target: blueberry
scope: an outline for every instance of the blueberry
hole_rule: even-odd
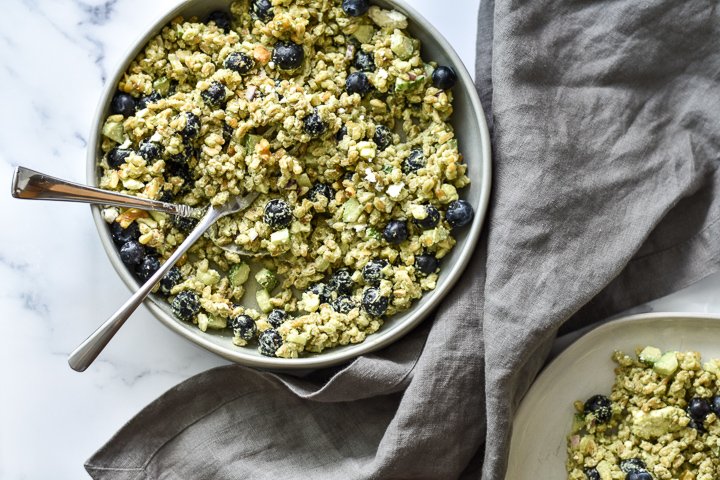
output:
[[[369,92],[373,88],[369,81],[365,73],[361,72],[354,72],[349,75],[346,80],[346,90],[348,94],[352,94],[357,93],[363,96]]]
[[[251,340],[255,335],[257,328],[253,319],[249,316],[244,314],[233,317],[229,322],[229,326],[233,331],[234,334],[245,340]]]
[[[290,225],[293,218],[292,211],[288,203],[280,199],[272,199],[265,205],[263,218],[264,222],[272,228],[276,230],[282,229]]]
[[[272,61],[282,70],[294,70],[302,65],[304,58],[304,51],[302,46],[289,41],[278,41],[274,47],[272,55]]]
[[[213,81],[206,90],[201,92],[201,96],[205,102],[207,104],[211,106],[216,107],[220,106],[224,103],[226,95],[225,88],[220,82]]]
[[[691,418],[688,424],[688,427],[694,429],[698,431],[698,433],[706,433],[706,429],[705,429],[703,421],[698,421],[692,418]]]
[[[151,161],[160,158],[162,151],[162,146],[155,142],[148,140],[144,140],[140,142],[139,150],[139,154],[147,161]]]
[[[221,29],[227,34],[231,29],[231,17],[229,13],[221,10],[217,10],[210,13],[206,19],[206,23],[214,22],[217,27]]]
[[[111,114],[121,114],[126,117],[132,116],[136,111],[136,107],[134,98],[130,95],[126,93],[121,92],[117,92],[114,96],[111,101],[110,108]]]
[[[343,0],[342,5],[343,10],[348,16],[355,17],[361,16],[365,14],[369,9],[369,0]]]
[[[711,405],[712,410],[719,418],[720,416],[720,396],[716,396],[712,398]]]
[[[286,321],[289,317],[288,313],[284,310],[280,309],[274,309],[268,314],[268,318],[267,320],[270,325],[274,328],[278,328],[282,323]]]
[[[224,67],[228,69],[232,70],[240,74],[247,74],[254,67],[255,63],[253,59],[249,56],[244,53],[240,52],[231,52],[226,58],[224,62]]]
[[[646,464],[641,459],[636,457],[631,459],[621,460],[620,464],[620,468],[623,472],[628,473],[646,470]]]
[[[176,162],[170,159],[166,164],[166,169],[167,177],[178,177],[183,179],[185,185],[187,186],[191,183],[192,179],[192,175],[189,167],[187,163]]]
[[[130,267],[134,267],[140,264],[145,255],[144,247],[138,242],[134,240],[131,240],[126,242],[121,246],[119,251],[121,259],[126,266]]]
[[[416,270],[425,275],[429,275],[436,272],[439,267],[439,262],[434,255],[425,254],[415,256],[415,266]]]
[[[374,60],[374,56],[371,52],[366,52],[360,49],[358,49],[354,59],[354,66],[359,70],[365,72],[371,72],[375,71],[376,67]]]
[[[472,206],[466,200],[458,200],[450,203],[448,206],[446,213],[446,221],[453,227],[461,227],[467,225],[472,221],[474,214]]]
[[[383,231],[383,238],[389,243],[395,245],[400,244],[408,238],[408,232],[407,225],[405,221],[397,220],[390,220],[386,226]]]
[[[281,335],[277,331],[273,329],[267,329],[260,334],[259,339],[259,349],[260,353],[266,356],[274,357],[277,350],[282,346],[283,342]]]
[[[136,267],[135,272],[138,277],[143,281],[147,281],[151,276],[157,272],[161,265],[157,257],[153,255],[146,255],[138,266]]]
[[[425,206],[426,217],[422,219],[413,219],[414,223],[419,227],[426,230],[434,228],[438,225],[440,218],[440,214],[438,210],[433,206],[429,204]]]
[[[653,480],[653,477],[649,472],[645,471],[639,471],[635,472],[632,472],[627,474],[625,478],[627,479],[625,480]]]
[[[139,226],[135,223],[131,223],[127,228],[123,228],[119,223],[113,222],[110,226],[112,240],[118,245],[121,245],[129,241],[138,239],[140,235]]]
[[[191,321],[196,314],[200,311],[200,301],[197,293],[193,291],[182,291],[177,294],[171,303],[171,309],[175,316],[184,321]]]
[[[158,200],[164,202],[169,203],[173,203],[175,198],[174,193],[170,190],[162,190],[162,192]]]
[[[304,127],[305,132],[312,136],[318,136],[323,134],[327,130],[327,125],[324,123],[316,109],[310,114],[303,119]]]
[[[710,404],[707,399],[701,398],[696,398],[691,399],[688,403],[687,410],[688,415],[694,420],[699,423],[702,424],[707,416],[712,412]]]
[[[592,467],[589,467],[584,469],[585,477],[586,475],[587,480],[600,480],[601,478],[596,468]]]
[[[234,131],[233,127],[224,122],[222,127],[223,129],[222,135],[224,143],[224,148],[227,148],[234,132]]]
[[[172,216],[171,220],[172,224],[176,227],[178,231],[187,235],[194,229],[198,222],[198,220],[189,217],[177,216]]]
[[[263,22],[266,23],[273,19],[274,15],[272,7],[270,0],[253,0],[250,7],[250,12],[253,17],[258,19]]]
[[[350,270],[346,268],[341,268],[333,273],[328,282],[328,286],[331,291],[336,291],[340,294],[351,294],[354,288],[354,284]]]
[[[348,133],[347,128],[344,124],[336,133],[335,135],[335,139],[338,141],[341,141],[344,137]]]
[[[594,414],[597,423],[606,423],[610,420],[612,415],[611,402],[609,398],[603,395],[594,395],[587,400],[584,404],[584,414]]]
[[[334,300],[330,303],[332,308],[337,312],[341,314],[346,314],[350,312],[356,305],[352,298],[346,295],[340,295]]]
[[[387,310],[389,302],[388,298],[381,295],[379,290],[373,287],[369,287],[363,292],[362,303],[363,309],[370,315],[376,317],[382,316]]]
[[[415,172],[421,168],[425,167],[426,163],[422,149],[417,148],[412,150],[407,158],[403,162],[402,169],[403,173],[407,174]]]
[[[160,291],[166,295],[170,295],[171,289],[181,282],[182,276],[179,267],[173,266],[165,275],[160,281]]]
[[[154,91],[149,95],[140,98],[137,102],[137,110],[141,110],[145,108],[150,104],[158,102],[162,97],[158,92]]]
[[[321,304],[324,303],[328,303],[331,297],[330,298],[331,291],[325,283],[320,282],[315,284],[308,288],[307,292],[317,295]]]
[[[373,140],[376,144],[379,150],[384,151],[392,142],[392,133],[389,128],[383,125],[378,125],[373,136]]]
[[[446,90],[450,89],[456,84],[457,78],[455,71],[451,67],[443,66],[439,66],[432,72],[432,79],[433,85],[437,88],[442,90]]]
[[[318,196],[322,196],[327,197],[328,201],[332,201],[335,197],[335,193],[331,187],[327,184],[321,183],[317,183],[311,187],[307,193],[306,197],[312,201],[316,201]]]
[[[107,152],[107,161],[108,165],[112,168],[118,168],[124,163],[127,158],[132,152],[132,150],[118,147],[116,147]]]
[[[388,260],[382,259],[372,259],[363,267],[362,271],[362,275],[363,279],[366,284],[375,286],[379,284],[383,277],[382,270],[389,265]]]
[[[194,113],[190,112],[186,112],[184,113],[186,121],[185,125],[180,133],[187,140],[191,140],[195,139],[199,136],[200,130],[200,121],[198,117]]]

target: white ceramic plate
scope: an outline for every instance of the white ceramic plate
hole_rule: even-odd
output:
[[[574,343],[556,358],[539,376],[522,401],[514,420],[506,480],[567,479],[565,468],[566,454],[566,439],[571,427],[574,410],[573,404],[575,400],[584,400],[595,394],[609,394],[614,380],[614,364],[610,358],[615,349],[631,353],[639,346],[653,345],[663,350],[699,351],[704,358],[720,357],[720,319],[717,315],[651,313],[631,316],[612,321],[589,332]]]

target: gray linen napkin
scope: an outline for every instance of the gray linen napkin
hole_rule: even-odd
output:
[[[180,384],[146,407],[89,460],[85,467],[95,479],[268,479],[306,477],[319,479],[404,478],[502,478],[513,411],[543,363],[559,328],[573,330],[620,310],[680,288],[720,269],[720,49],[720,18],[713,0],[536,1],[482,0],[478,40],[478,88],[487,110],[493,114],[495,171],[493,200],[485,233],[463,279],[431,319],[395,345],[344,366],[300,379],[233,366],[212,370]]]

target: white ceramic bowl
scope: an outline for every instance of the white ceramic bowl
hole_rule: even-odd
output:
[[[197,344],[232,361],[251,366],[278,369],[309,369],[330,366],[386,346],[406,334],[434,309],[459,278],[474,250],[487,209],[491,182],[490,139],[483,111],[471,77],[458,56],[449,44],[432,25],[402,0],[378,0],[371,3],[386,8],[393,8],[405,14],[409,19],[408,31],[422,42],[423,58],[454,67],[458,75],[458,81],[453,90],[455,111],[452,120],[461,151],[467,164],[471,185],[461,191],[461,196],[475,207],[475,215],[473,224],[457,233],[457,246],[442,261],[441,272],[436,289],[427,293],[411,309],[388,319],[379,331],[358,344],[337,347],[315,355],[308,355],[298,359],[271,358],[260,355],[255,348],[241,348],[232,344],[230,332],[202,332],[196,326],[175,319],[163,298],[151,296],[145,303],[152,313],[170,329]],[[123,61],[109,78],[97,109],[90,134],[87,162],[87,177],[89,185],[97,185],[98,175],[97,160],[100,156],[101,128],[119,79],[132,60],[141,50],[150,38],[157,34],[171,19],[179,15],[184,17],[197,16],[203,19],[210,11],[227,8],[231,0],[186,0],[159,19],[147,33],[135,41]],[[103,220],[98,207],[92,207],[92,213],[104,247],[115,269],[129,288],[135,290],[138,284],[131,272],[124,266],[112,241],[108,226]]]

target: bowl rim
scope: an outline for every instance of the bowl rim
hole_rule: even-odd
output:
[[[459,260],[452,265],[443,283],[426,294],[430,298],[423,304],[412,307],[408,317],[384,333],[382,328],[359,343],[346,346],[342,350],[330,349],[316,355],[291,359],[268,357],[247,353],[241,348],[231,349],[211,341],[211,336],[197,329],[188,329],[167,313],[149,296],[143,303],[156,318],[172,331],[197,345],[226,359],[247,366],[280,370],[291,370],[323,368],[346,362],[384,347],[396,341],[411,331],[437,307],[458,281],[469,262],[475,249],[487,213],[490,196],[492,171],[491,160],[491,141],[484,111],[471,75],[454,49],[438,30],[404,0],[377,0],[378,5],[395,9],[406,15],[410,21],[434,39],[447,56],[457,73],[461,89],[465,89],[471,103],[470,107],[479,125],[480,155],[479,164],[482,174],[479,190],[479,202],[474,206],[475,212],[472,224],[462,245],[458,245],[460,252]],[[114,93],[117,83],[129,64],[150,38],[171,20],[182,13],[194,0],[183,0],[151,24],[132,44],[115,67],[113,75],[109,75],[95,110],[87,143],[86,170],[88,185],[97,186],[97,147],[108,101]],[[101,206],[91,205],[91,212],[103,247],[112,265],[122,280],[131,291],[138,290],[139,284],[120,259],[101,213]]]

